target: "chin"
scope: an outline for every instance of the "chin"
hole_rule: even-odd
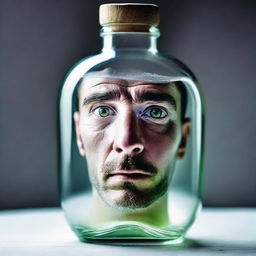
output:
[[[167,192],[168,188],[168,184],[167,179],[162,179],[156,186],[149,188],[145,188],[143,189],[138,187],[132,182],[126,182],[122,183],[122,186],[108,186],[102,187],[97,189],[98,193],[103,201],[108,206],[113,209],[127,211],[131,210],[135,211],[137,209],[144,209],[150,206]]]
[[[151,193],[145,193],[131,190],[127,189],[123,189],[121,190],[117,190],[109,191],[106,195],[102,197],[105,203],[113,209],[122,210],[132,210],[141,209],[145,208],[149,206],[159,198],[159,196],[154,195],[153,197]]]

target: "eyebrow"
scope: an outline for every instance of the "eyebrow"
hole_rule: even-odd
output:
[[[94,102],[99,102],[111,100],[116,100],[120,98],[120,92],[118,91],[113,90],[111,91],[110,91],[102,93],[95,93],[87,97],[83,100],[83,105],[87,105]]]
[[[174,98],[174,97],[167,93],[166,93],[145,92],[136,97],[136,100],[140,103],[142,103],[146,101],[155,101],[166,102],[173,106],[176,111],[176,102]],[[83,100],[83,104],[84,106],[90,104],[90,103],[106,101],[113,100],[118,100],[120,97],[120,92],[117,90],[113,90],[109,91],[101,93],[95,93],[87,97]]]
[[[161,93],[149,92],[145,92],[138,96],[138,100],[139,102],[152,101],[157,101],[166,102],[173,106],[175,109],[176,111],[176,102],[174,98],[174,97],[167,93]]]

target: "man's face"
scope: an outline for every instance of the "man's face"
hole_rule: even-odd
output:
[[[125,209],[144,208],[150,205],[166,193],[169,181],[172,175],[175,159],[182,156],[184,149],[180,145],[183,136],[180,115],[180,94],[174,84],[154,84],[138,82],[129,82],[121,80],[100,79],[86,79],[81,85],[79,92],[79,112],[74,112],[74,119],[76,128],[77,144],[81,155],[86,158],[91,182],[95,190],[104,202],[113,208]]]

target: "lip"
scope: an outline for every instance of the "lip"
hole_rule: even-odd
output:
[[[153,176],[151,175],[153,174],[144,171],[142,170],[121,170],[113,172],[107,176],[109,177],[107,178],[115,178],[125,180],[138,180],[147,179]]]

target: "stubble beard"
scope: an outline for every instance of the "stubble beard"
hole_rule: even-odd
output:
[[[99,196],[105,204],[113,209],[124,211],[146,208],[162,197],[167,192],[170,178],[167,171],[168,167],[166,169],[163,176],[161,178],[155,185],[150,188],[139,188],[134,182],[130,181],[124,181],[122,186],[115,187],[109,187],[106,183],[108,175],[115,170],[122,169],[141,169],[146,171],[155,176],[159,174],[160,170],[157,170],[154,166],[147,162],[141,159],[134,157],[126,156],[122,162],[118,164],[114,161],[110,162],[106,164],[102,167],[103,178],[102,185],[96,177],[93,182],[93,183]]]

